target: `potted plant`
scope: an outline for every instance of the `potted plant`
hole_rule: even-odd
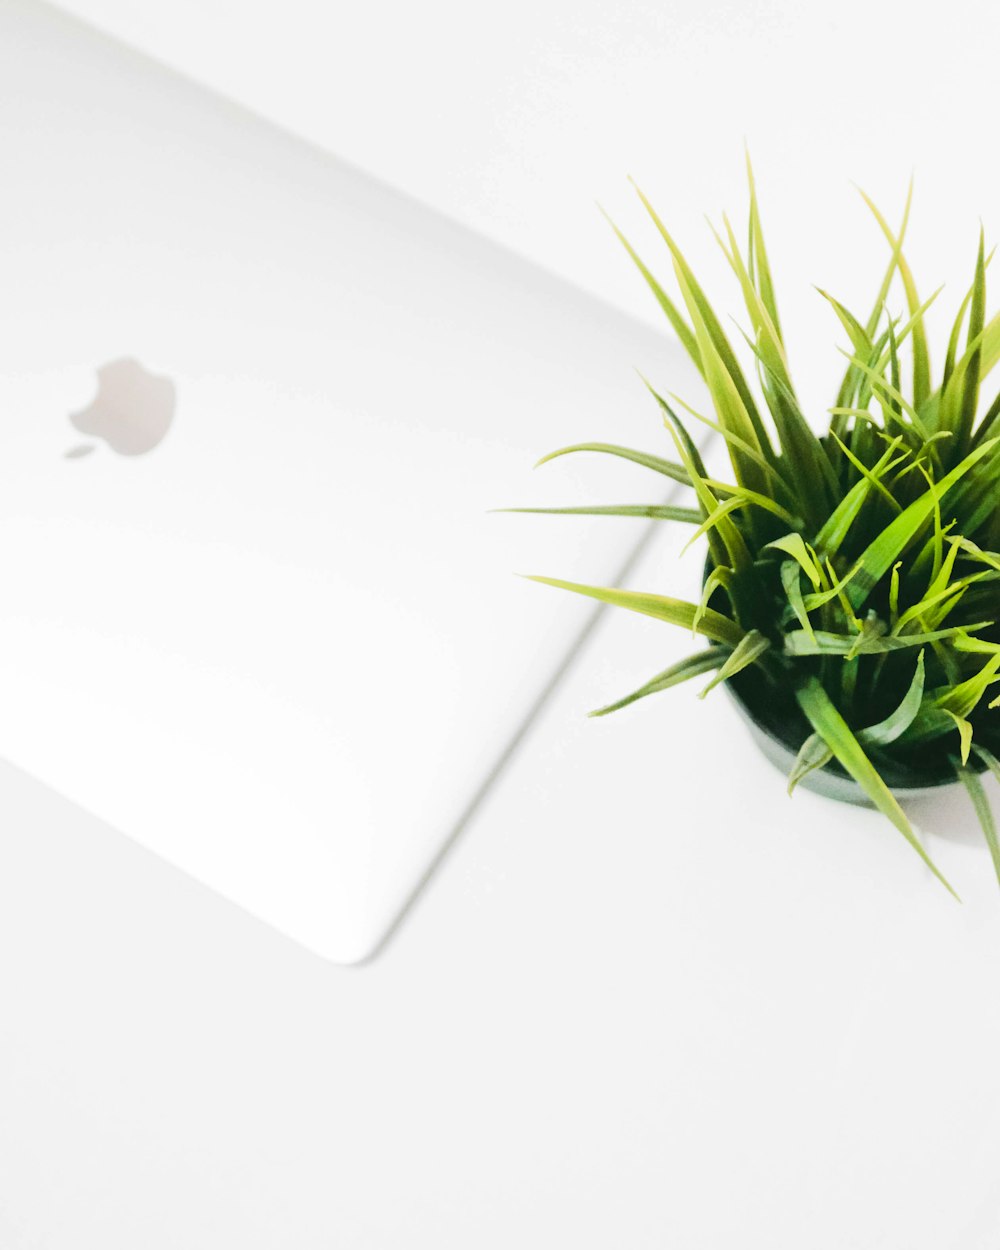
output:
[[[1000,878],[1000,845],[980,775],[988,768],[1000,777],[1000,698],[992,698],[1000,672],[1000,395],[982,411],[981,387],[1000,358],[1000,315],[985,319],[987,266],[981,230],[973,282],[956,313],[939,379],[932,379],[924,317],[934,297],[922,303],[902,249],[911,195],[898,233],[865,196],[891,252],[871,313],[863,321],[823,290],[846,342],[847,369],[822,433],[814,430],[799,404],[789,369],[749,161],[749,229],[745,253],[726,218],[717,239],[737,279],[748,317],[745,355],[757,374],[755,391],[692,269],[645,196],[638,192],[669,253],[681,299],[675,303],[617,228],[613,227],[705,382],[714,410],[714,420],[649,388],[663,418],[670,457],[605,443],[582,443],[555,451],[544,460],[586,451],[622,457],[686,488],[686,503],[520,511],[645,516],[690,526],[708,548],[700,603],[651,592],[590,586],[539,576],[535,580],[656,618],[700,635],[708,644],[595,715],[604,715],[689,679],[710,673],[706,690],[725,682],[766,754],[789,768],[789,793],[799,782],[837,798],[870,803],[887,816],[950,891],[915,834],[899,800],[919,791],[957,781],[969,792]],[[726,443],[732,480],[710,476],[688,427],[692,419],[710,426]],[[892,315],[886,300],[897,277],[905,295],[906,314]]]

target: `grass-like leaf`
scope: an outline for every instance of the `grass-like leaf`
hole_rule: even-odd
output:
[[[665,690],[711,670],[719,667],[731,653],[720,647],[715,646],[687,658],[669,667],[633,692],[614,702],[588,713],[592,717],[601,717],[622,709],[643,698]]]
[[[665,314],[683,346],[698,370],[702,372],[703,368],[695,337],[688,323],[652,273],[647,267],[624,235],[602,208],[603,214],[646,282],[659,305]]]
[[[749,243],[750,273],[780,341],[782,337],[781,325],[777,307],[775,291],[763,235],[755,181],[748,150],[746,156],[746,168],[749,191]]]
[[[659,457],[618,445],[599,442],[576,444],[548,453],[537,462],[536,467],[566,455],[583,452],[599,453],[621,458],[642,466],[685,485],[691,485],[689,476],[683,466]]]
[[[862,191],[862,196],[878,223],[893,250],[906,295],[909,310],[913,318],[913,384],[914,406],[919,409],[930,393],[930,370],[928,344],[922,318],[927,305],[921,306],[911,270],[901,250],[902,238],[898,242],[885,218],[871,199]]]
[[[993,622],[980,622],[973,625],[956,626],[951,628],[902,636],[876,635],[859,642],[858,635],[833,633],[829,631],[817,631],[811,636],[802,631],[790,631],[784,635],[785,655],[799,657],[822,655],[880,655],[961,637],[964,631],[986,627]]]
[[[856,782],[875,807],[898,829],[941,883],[957,898],[953,889],[934,864],[917,837],[894,795],[882,779],[847,724],[817,679],[809,678],[796,693],[798,702],[815,733],[819,735],[842,766]]]
[[[670,520],[698,525],[702,520],[702,515],[698,510],[675,505],[597,505],[593,506],[576,506],[556,508],[530,507],[516,507],[497,510],[509,513],[519,513],[552,515],[609,516]]]
[[[709,692],[722,682],[736,675],[752,664],[757,662],[771,646],[770,639],[756,630],[751,630],[730,653],[722,666],[700,693],[700,698],[705,698]]]
[[[810,773],[827,765],[833,758],[833,753],[819,733],[812,733],[804,742],[798,753],[788,780],[787,792],[790,796],[798,784]]]
[[[634,591],[592,586],[535,575],[528,575],[530,580],[592,598],[601,602],[624,608],[689,630],[694,629],[699,610],[697,605],[660,595]],[[707,607],[697,619],[697,632],[717,642],[736,648],[744,637],[744,631],[729,618]]]
[[[969,793],[989,850],[997,878],[1000,884],[1000,843],[992,810],[980,777],[975,770],[955,761],[957,775]],[[996,775],[1000,775],[1000,766],[994,757],[987,752],[978,752]]]
[[[857,735],[859,742],[863,745],[885,747],[901,736],[912,723],[919,712],[923,697],[925,676],[924,653],[922,649],[918,655],[916,667],[913,678],[900,704],[889,715],[879,722],[859,731]]]

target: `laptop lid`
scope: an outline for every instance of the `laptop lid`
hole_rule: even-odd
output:
[[[679,363],[656,335],[507,253],[81,25],[29,0],[0,5],[0,157],[7,172],[0,221],[0,755],[315,951],[343,963],[366,958],[382,937],[486,780],[577,635],[580,605],[510,576],[514,569],[613,579],[644,523],[488,516],[487,508],[540,502],[643,501],[654,490],[639,469],[572,456],[532,478],[529,464],[551,448],[591,437],[648,446],[660,437],[657,417],[632,369]]]

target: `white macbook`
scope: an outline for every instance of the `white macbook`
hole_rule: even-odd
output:
[[[0,7],[0,691],[0,755],[313,950],[342,963],[371,954],[467,811],[575,640],[580,604],[511,576],[518,570],[613,579],[645,523],[493,516],[493,506],[560,502],[660,502],[640,469],[571,456],[531,476],[530,463],[553,447],[590,438],[656,447],[662,430],[632,366],[686,384],[670,343],[514,257],[43,5],[7,0]]]

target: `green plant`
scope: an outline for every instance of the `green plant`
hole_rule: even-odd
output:
[[[768,705],[770,720],[798,754],[788,791],[812,769],[843,770],[904,836],[948,889],[914,832],[891,787],[916,784],[947,769],[970,793],[1000,878],[1000,845],[979,775],[988,768],[1000,777],[1000,698],[988,699],[1000,670],[1000,394],[979,417],[982,384],[1000,360],[1000,314],[986,320],[986,273],[990,260],[980,235],[974,278],[953,322],[939,383],[932,382],[924,316],[934,297],[922,303],[902,249],[913,186],[898,233],[865,197],[891,252],[871,313],[864,322],[822,290],[848,341],[846,371],[823,434],[816,433],[801,409],[790,374],[749,160],[749,230],[745,254],[726,218],[718,241],[737,279],[750,323],[745,343],[758,383],[753,391],[719,320],[679,248],[641,191],[639,196],[669,251],[682,303],[673,301],[617,228],[613,227],[703,378],[716,413],[713,421],[672,396],[673,404],[650,387],[677,455],[675,460],[606,443],[583,443],[557,450],[544,459],[590,451],[622,457],[690,489],[689,506],[657,505],[517,511],[643,516],[692,525],[709,547],[700,604],[649,593],[576,584],[545,577],[533,579],[677,625],[706,637],[710,645],[594,715],[602,715],[701,674],[714,672],[707,688],[735,679],[747,701]],[[724,438],[733,473],[729,483],[710,476],[678,409]],[[886,299],[898,278],[905,298],[906,316],[891,316]]]

